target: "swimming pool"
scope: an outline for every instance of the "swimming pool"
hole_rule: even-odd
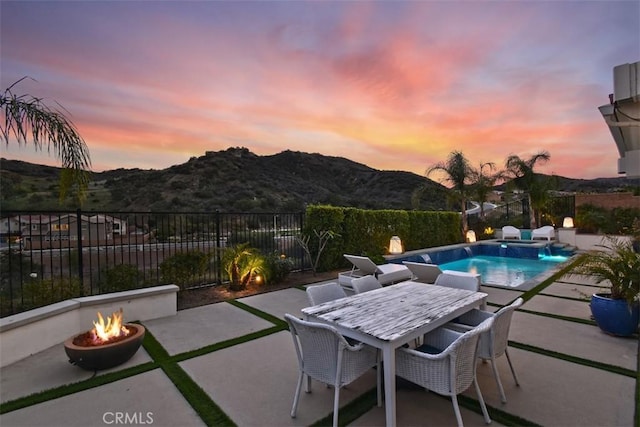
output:
[[[542,274],[556,267],[568,259],[566,256],[545,256],[536,260],[532,259],[494,256],[479,255],[438,265],[443,270],[452,270],[472,273],[481,275],[481,282],[486,285],[490,285],[513,288],[519,288],[528,281],[532,281]]]
[[[483,285],[503,287],[512,289],[525,290],[530,289],[554,273],[565,262],[574,254],[572,250],[556,242],[538,241],[520,241],[489,240],[468,244],[460,244],[407,252],[401,255],[391,256],[386,257],[389,262],[400,263],[404,261],[422,262],[436,264],[443,270],[451,270],[475,273],[481,275],[481,281]]]

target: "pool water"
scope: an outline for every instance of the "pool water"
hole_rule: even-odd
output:
[[[521,285],[526,281],[531,280],[555,267],[560,263],[567,261],[568,257],[558,255],[541,257],[537,260],[531,259],[494,256],[480,255],[470,257],[438,265],[443,270],[451,270],[464,272],[468,272],[481,275],[481,283],[489,285],[494,285],[504,287],[517,287]]]

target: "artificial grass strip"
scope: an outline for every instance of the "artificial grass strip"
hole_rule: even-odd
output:
[[[592,326],[597,326],[596,322],[592,320],[566,316],[550,313],[541,312],[524,309],[519,308],[517,311],[519,312],[531,314],[560,320],[567,321],[584,324]]]
[[[162,346],[148,329],[146,329],[145,336],[142,344],[144,348],[153,360],[159,363],[161,363],[169,359],[171,357],[166,350]]]
[[[163,371],[201,418],[207,426],[237,426],[195,381],[179,366],[173,363],[167,363],[162,366]]]
[[[509,346],[523,350],[532,352],[544,355],[558,359],[582,365],[633,378],[638,378],[638,372],[621,367],[600,362],[590,360],[567,354],[553,351],[530,345],[509,340],[508,342]]]
[[[250,341],[282,331],[287,330],[286,326],[275,326],[270,328],[255,332],[239,337],[231,339],[190,351],[178,354],[170,358],[172,362],[180,362],[189,359],[207,354],[216,351]]]
[[[346,426],[362,416],[377,404],[377,392],[375,387],[370,390],[362,394],[339,410],[338,426]],[[310,427],[320,427],[331,426],[333,422],[333,411],[330,414],[310,425]]]
[[[131,367],[120,371],[94,376],[86,380],[60,386],[0,404],[0,414],[6,413],[27,407],[47,401],[67,396],[79,392],[114,382],[122,379],[141,374],[159,367],[155,362],[148,362],[143,364]]]
[[[572,297],[566,296],[558,295],[542,292],[538,295],[551,297],[561,299],[586,303],[590,303],[590,299]]]
[[[254,315],[281,327],[287,328],[287,323],[282,319],[267,313],[236,300],[230,300],[226,302],[244,310]]]
[[[530,290],[524,292],[521,296],[525,303],[547,287],[558,280],[560,278],[566,275],[577,265],[583,261],[582,257],[578,257],[572,261],[566,266],[543,281]]]
[[[505,426],[512,427],[518,426],[527,427],[540,427],[540,425],[533,422],[491,406],[485,403],[491,420]],[[458,399],[459,405],[482,415],[482,411],[479,403],[476,399],[463,395],[458,395]],[[449,400],[451,399],[448,397],[437,395]]]

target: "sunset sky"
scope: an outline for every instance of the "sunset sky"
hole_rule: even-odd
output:
[[[574,178],[617,177],[617,148],[597,107],[606,103],[613,90],[613,66],[640,61],[640,1],[313,1],[122,1],[16,2],[0,1],[1,26],[0,79],[2,90],[26,75],[36,80],[19,83],[12,91],[42,97],[49,106],[63,105],[89,146],[94,171],[122,168],[162,169],[227,147],[246,147],[258,155],[271,155],[286,149],[348,158],[378,169],[408,171],[423,175],[427,167],[445,159],[452,150],[461,150],[473,163],[494,162],[501,166],[510,153],[524,157],[548,149],[552,160],[537,170]],[[1,157],[59,166],[55,158],[28,146],[2,145]]]

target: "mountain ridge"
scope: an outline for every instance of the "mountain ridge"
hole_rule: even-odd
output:
[[[425,177],[410,172],[379,170],[345,158],[287,150],[271,155],[260,156],[243,147],[232,147],[222,151],[207,151],[203,156],[190,158],[187,162],[162,169],[117,169],[93,173],[84,209],[114,211],[235,211],[254,212],[299,211],[309,204],[325,204],[373,209],[408,209],[447,210],[448,188]],[[2,189],[0,193],[3,210],[41,209],[46,210],[77,208],[72,203],[58,204],[60,168],[14,160],[0,159],[0,174]],[[559,190],[567,192],[607,192],[637,184],[622,177],[587,180],[556,176]]]

